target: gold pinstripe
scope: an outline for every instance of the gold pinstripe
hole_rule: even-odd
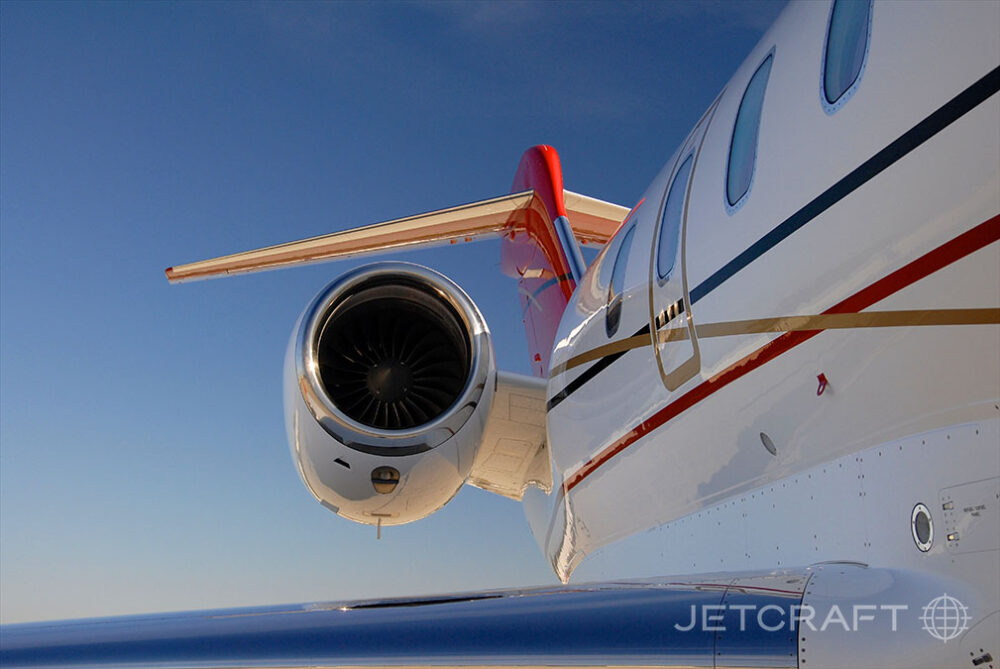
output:
[[[1000,324],[1000,308],[971,308],[961,309],[910,310],[789,316],[700,324],[696,325],[696,335],[700,338],[706,338],[752,334],[836,329],[993,324]],[[579,366],[606,356],[652,345],[652,338],[649,334],[631,337],[600,346],[573,357],[551,369],[550,378]],[[685,340],[689,337],[687,327],[659,330],[656,337],[660,343]]]

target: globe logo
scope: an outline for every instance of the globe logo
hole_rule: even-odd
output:
[[[956,638],[968,629],[968,625],[970,618],[967,607],[957,599],[946,594],[933,599],[923,608],[923,612],[920,618],[923,625],[923,629],[935,638],[945,642]]]

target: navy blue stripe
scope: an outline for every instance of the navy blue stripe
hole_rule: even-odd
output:
[[[593,365],[588,368],[571,382],[561,391],[547,401],[547,411],[553,408],[580,387],[624,355],[628,351],[624,351],[601,358]],[[632,336],[641,336],[650,332],[650,326],[648,323]]]
[[[709,294],[741,270],[818,216],[999,91],[1000,87],[1000,67],[997,67],[877,153],[777,226],[693,289],[689,294],[692,305]],[[621,352],[602,358],[547,402],[549,411],[625,353]],[[650,331],[648,325],[636,335]]]
[[[692,290],[690,294],[692,304],[711,292],[738,272],[789,236],[925,142],[966,113],[977,106],[1000,89],[1000,67],[992,71],[836,183],[768,233]]]

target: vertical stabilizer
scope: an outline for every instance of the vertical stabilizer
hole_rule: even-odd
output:
[[[529,149],[523,154],[510,192],[534,191],[533,205],[520,210],[515,214],[519,218],[502,241],[502,265],[504,273],[517,279],[523,321],[528,342],[532,374],[542,377],[548,376],[550,355],[561,316],[576,286],[582,267],[579,250],[572,235],[560,234],[560,227],[569,230],[565,204],[561,166],[557,152],[551,146],[539,145]]]

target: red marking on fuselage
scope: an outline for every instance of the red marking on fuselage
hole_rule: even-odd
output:
[[[829,383],[827,378],[824,373],[820,373],[817,377],[818,382],[818,386],[816,394],[818,396],[822,396],[826,389]]]
[[[786,332],[716,375],[700,384],[665,406],[633,428],[625,435],[605,448],[564,481],[562,489],[566,494],[616,455],[646,435],[726,386],[802,343],[823,332],[823,330]],[[1000,214],[980,224],[902,267],[838,303],[822,313],[856,313],[956,261],[1000,239]]]
[[[615,231],[612,236],[617,235],[628,223],[635,213],[639,208],[645,201],[645,197],[642,197],[634,206],[628,213],[621,223]]]

